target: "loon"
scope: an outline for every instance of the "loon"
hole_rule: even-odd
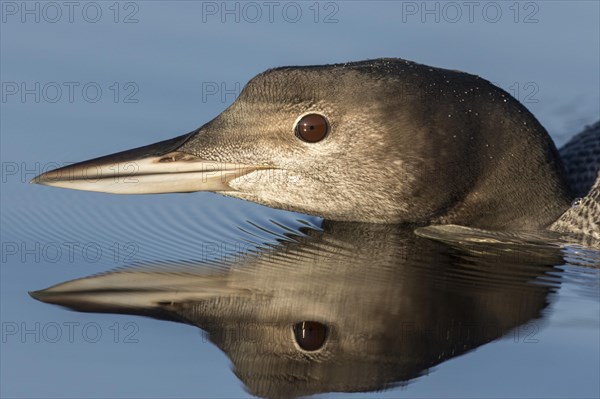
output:
[[[334,221],[421,225],[452,224],[492,230],[548,230],[571,206],[574,196],[559,153],[547,132],[531,113],[508,93],[480,77],[462,72],[432,67],[401,59],[385,58],[349,63],[269,69],[251,79],[234,103],[214,119],[192,132],[172,139],[60,168],[37,176],[32,182],[57,187],[122,194],[138,194],[211,191],[277,208],[315,215]],[[596,128],[595,141],[599,140],[600,134]],[[578,223],[576,214],[569,223]]]

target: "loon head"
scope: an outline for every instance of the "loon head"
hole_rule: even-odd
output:
[[[332,220],[380,223],[450,223],[489,228],[537,228],[551,224],[568,206],[570,201],[557,151],[545,130],[529,112],[507,93],[479,77],[461,72],[435,68],[400,59],[379,59],[352,63],[270,69],[254,77],[231,106],[211,121],[190,133],[173,139],[56,169],[36,177],[32,182],[66,188],[124,194],[211,191],[277,208],[316,215]]]

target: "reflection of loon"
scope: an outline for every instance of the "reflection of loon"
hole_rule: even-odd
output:
[[[137,314],[193,324],[207,331],[210,339],[230,357],[236,374],[253,394],[268,397],[291,397],[331,391],[361,391],[385,389],[417,377],[430,367],[480,346],[539,316],[547,303],[548,286],[534,282],[562,261],[558,248],[542,247],[525,250],[517,246],[486,252],[483,246],[472,253],[452,249],[440,243],[415,236],[412,230],[390,225],[335,222],[325,221],[322,231],[306,230],[307,236],[295,236],[274,250],[248,255],[228,269],[157,266],[125,269],[61,284],[32,294],[37,299],[81,311]],[[539,325],[534,323],[520,329],[522,339],[534,334]]]
[[[525,108],[505,92],[479,77],[459,72],[430,67],[399,59],[381,59],[354,63],[307,67],[289,67],[270,70],[252,79],[231,107],[213,120],[192,133],[170,140],[63,168],[37,177],[34,182],[66,188],[119,193],[149,193],[213,191],[279,208],[318,215],[330,220],[384,223],[455,224],[488,229],[534,230],[548,227],[568,208],[572,200],[557,151],[545,130]]]

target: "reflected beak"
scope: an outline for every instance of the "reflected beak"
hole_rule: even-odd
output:
[[[223,295],[243,295],[243,291],[228,287],[226,273],[178,273],[176,269],[171,271],[155,272],[115,271],[80,279],[68,281],[42,290],[29,292],[30,296],[42,302],[63,306],[76,311],[108,313],[135,314],[159,318],[171,319],[168,313],[161,313],[168,310],[172,304],[196,302]]]
[[[198,132],[194,131],[188,134],[153,144],[74,164],[44,173],[34,178],[31,183],[71,189],[119,194],[144,194],[207,191],[233,191],[228,182],[257,170],[270,169],[268,166],[248,165],[218,162],[201,159],[191,154],[177,150],[191,137]]]

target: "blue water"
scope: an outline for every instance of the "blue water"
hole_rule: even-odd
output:
[[[26,184],[36,174],[61,165],[169,138],[189,131],[213,118],[235,99],[235,94],[253,75],[273,66],[338,62],[380,57],[401,57],[427,64],[475,73],[503,87],[526,105],[549,131],[559,146],[584,126],[600,119],[600,7],[598,2],[482,2],[470,13],[463,3],[381,2],[321,2],[316,9],[313,2],[278,2],[271,21],[265,4],[178,1],[90,2],[77,3],[70,22],[68,10],[58,2],[60,13],[42,2],[0,2],[0,79],[2,83],[0,121],[2,170],[1,201],[2,260],[0,274],[2,336],[0,356],[0,397],[248,397],[243,385],[230,369],[231,361],[195,327],[134,316],[74,312],[32,300],[26,292],[126,265],[163,261],[179,265],[197,261],[222,262],[234,253],[277,244],[277,239],[304,226],[320,226],[320,219],[271,209],[209,193],[150,196],[118,196],[61,190]],[[409,385],[382,392],[354,394],[369,397],[600,397],[600,276],[596,257],[569,252],[566,261],[549,272],[547,302],[532,332],[522,325],[504,337],[437,365]],[[294,23],[296,8],[303,12]],[[327,394],[344,398],[350,394]]]

